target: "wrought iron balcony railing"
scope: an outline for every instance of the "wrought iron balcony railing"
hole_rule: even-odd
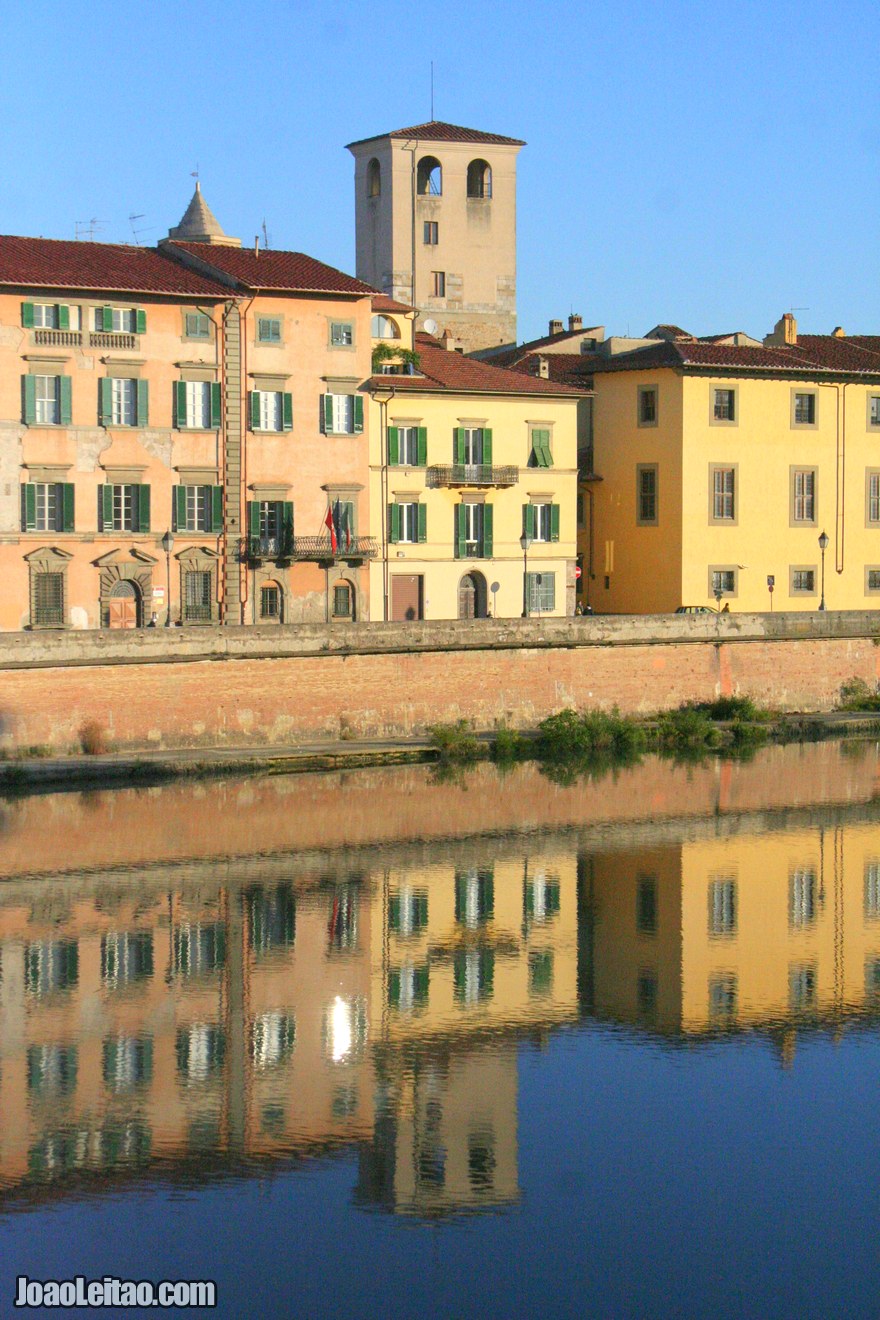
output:
[[[296,537],[281,535],[277,536],[251,536],[243,539],[241,549],[242,557],[252,562],[289,560],[310,561],[346,561],[373,558],[379,553],[375,539],[370,537],[352,537],[348,543],[344,537],[333,549],[329,536]]]
[[[428,487],[459,486],[484,486],[505,487],[514,485],[518,481],[519,469],[512,465],[497,466],[489,464],[455,464],[447,466],[432,466],[427,468],[426,479]]]

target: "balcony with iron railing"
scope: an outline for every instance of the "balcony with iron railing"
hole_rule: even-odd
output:
[[[82,331],[77,331],[41,328],[34,331],[34,341],[37,346],[51,346],[82,347]]]
[[[512,465],[497,466],[490,464],[456,464],[446,466],[432,466],[427,468],[426,483],[428,487],[475,486],[498,487],[508,487],[517,483],[519,476],[519,468]]]
[[[242,559],[249,562],[276,561],[315,561],[319,562],[363,560],[375,558],[379,551],[374,538],[359,536],[341,539],[334,550],[329,536],[294,537],[286,534],[275,536],[251,536],[243,539],[241,546]]]
[[[93,348],[116,349],[135,349],[138,345],[138,337],[134,334],[118,332],[100,332],[96,331],[89,334],[89,346]]]

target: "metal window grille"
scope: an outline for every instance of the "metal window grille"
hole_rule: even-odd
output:
[[[187,621],[196,622],[209,622],[211,618],[212,593],[211,586],[211,572],[204,570],[187,570],[184,575],[184,616]]]
[[[815,589],[815,574],[813,569],[806,570],[795,570],[792,574],[792,592],[798,592],[813,593]]]
[[[333,613],[334,617],[351,618],[351,590],[349,585],[345,584],[341,584],[334,587],[333,598]]]
[[[555,573],[528,573],[529,610],[531,614],[550,612],[555,609]]]
[[[280,592],[277,586],[271,585],[261,587],[261,601],[260,612],[261,618],[276,619],[280,618]]]
[[[40,625],[59,626],[64,624],[64,574],[59,572],[40,572],[34,576],[34,615],[33,622]]]
[[[641,521],[648,522],[655,521],[657,516],[657,472],[651,468],[644,468],[639,471],[639,517]]]

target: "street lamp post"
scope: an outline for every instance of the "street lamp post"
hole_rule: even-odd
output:
[[[818,538],[818,542],[821,554],[821,595],[819,607],[820,611],[826,611],[825,594],[825,554],[829,542],[829,538],[824,529]]]
[[[381,449],[380,484],[382,508],[386,512],[380,521],[382,561],[383,619],[387,622],[389,618],[389,569],[387,505],[388,499],[388,405],[395,396],[394,386],[379,386],[372,389],[372,399],[379,404],[380,414],[380,445]]]
[[[170,558],[174,545],[174,538],[169,529],[163,536],[161,540],[161,544],[166,556],[166,569],[167,595],[165,628],[171,627],[171,599],[170,582],[171,578],[170,569]]]
[[[523,551],[524,561],[523,592],[523,603],[522,618],[528,618],[530,614],[528,592],[528,580],[527,559],[528,551],[532,543],[533,538],[524,533],[520,538],[520,545]]]

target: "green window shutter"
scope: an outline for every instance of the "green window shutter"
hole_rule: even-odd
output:
[[[260,533],[260,501],[248,501],[248,524],[250,536],[259,537]]]
[[[260,430],[260,404],[259,393],[256,391],[250,391],[250,409],[251,429],[255,431]]]
[[[548,438],[542,447],[544,458],[544,466],[549,467],[553,466],[553,460],[550,448],[549,437],[549,432],[548,434]]]
[[[136,312],[136,333],[140,335],[146,333],[146,314],[145,310],[139,309]]]
[[[399,462],[399,428],[390,425],[387,432],[388,436],[388,463],[396,466]]]
[[[399,542],[400,536],[400,505],[393,503],[388,506],[389,520],[389,539],[392,544]]]
[[[293,549],[294,527],[294,506],[292,501],[285,501],[282,503],[281,518],[283,542],[284,548],[288,553],[292,553]]]
[[[113,486],[110,484],[105,484],[100,489],[100,530],[104,531],[108,531],[112,530],[113,518]]]
[[[112,416],[112,379],[108,377],[100,380],[99,385],[99,421],[101,425],[108,426],[111,424]]]
[[[24,422],[29,425],[34,425],[36,421],[36,380],[34,376],[26,375],[22,379]]]
[[[34,327],[34,304],[30,302],[23,302],[21,306],[22,326],[29,329]]]
[[[58,328],[62,330],[69,330],[69,305],[57,305],[57,318]]]
[[[459,464],[464,464],[465,460],[465,428],[456,428],[454,440],[454,463]]]
[[[492,432],[491,428],[484,428],[483,433],[482,458],[483,465],[492,465]]]
[[[417,460],[418,466],[426,466],[427,460],[427,427],[417,427]]]
[[[66,426],[71,425],[72,415],[72,379],[68,376],[60,376],[60,424]]]
[[[223,487],[219,485],[210,487],[211,493],[211,500],[212,516],[211,529],[214,533],[223,531]]]
[[[558,541],[560,538],[560,506],[557,504],[551,504],[550,509],[550,537],[551,541]]]
[[[75,528],[75,487],[73,483],[59,483],[62,511],[62,522],[61,531],[66,532],[73,532]]]
[[[140,532],[146,532],[150,530],[150,485],[141,485],[137,487],[138,502],[138,525],[137,530]]]
[[[455,507],[455,558],[466,558],[465,543],[465,537],[466,527],[465,522],[466,514],[464,504],[460,504]]]
[[[174,488],[173,493],[173,530],[178,532],[186,530],[187,514],[187,498],[186,487],[182,485]]]
[[[549,431],[545,429],[534,429],[531,434],[532,440],[532,451],[536,466],[545,467],[550,466],[549,447]]]
[[[323,397],[323,427],[324,433],[330,435],[333,431],[333,396],[326,393]]]
[[[210,415],[211,427],[214,429],[220,429],[222,422],[222,404],[221,383],[212,381],[210,391]]]
[[[493,506],[489,504],[483,505],[483,535],[482,556],[486,558],[492,557],[493,551]]]
[[[401,900],[399,895],[392,895],[389,900],[389,926],[391,931],[395,932],[400,929],[401,921]]]
[[[282,429],[286,431],[292,429],[293,425],[293,405],[291,393],[285,392],[282,396]]]
[[[414,969],[413,998],[415,1003],[423,1004],[427,1002],[429,990],[429,969],[427,965]]]
[[[101,309],[102,315],[102,320],[103,330],[106,332],[112,332],[113,326],[113,314],[112,307],[105,307]]]
[[[363,432],[364,413],[364,400],[361,394],[354,395],[354,432],[359,433]]]
[[[174,421],[174,426],[178,428],[185,428],[186,424],[186,381],[177,381],[173,383]]]
[[[523,532],[525,536],[534,538],[535,530],[535,515],[534,506],[530,505],[523,505]]]
[[[427,510],[426,505],[420,503],[417,507],[418,511],[417,517],[418,523],[418,542],[423,544],[426,540],[426,516]]]
[[[23,486],[23,531],[30,531],[35,529],[36,515],[36,486],[32,483],[28,483]]]
[[[148,381],[144,380],[138,380],[137,385],[137,425],[141,427],[148,425],[148,408],[149,388]]]

